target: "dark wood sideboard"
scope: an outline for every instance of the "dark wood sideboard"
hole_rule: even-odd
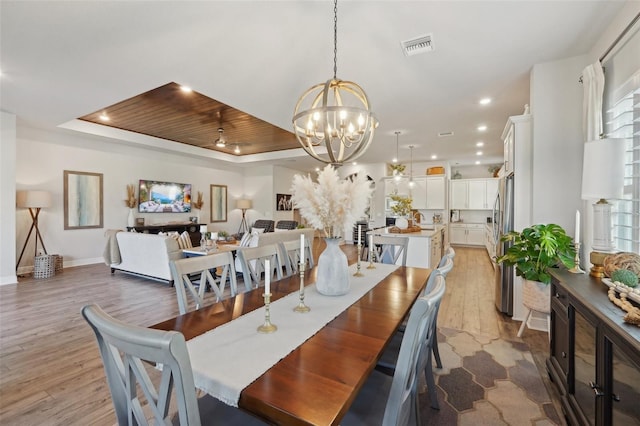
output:
[[[177,232],[179,233],[188,232],[193,246],[200,246],[200,241],[201,237],[200,230],[200,224],[188,223],[190,224],[167,224],[159,225],[139,226],[127,227],[127,232],[131,232],[134,228],[136,232],[155,234],[161,232]]]
[[[550,349],[550,355],[546,363],[549,376],[559,391],[564,415],[569,425],[640,425],[640,327],[625,323],[623,319],[625,312],[611,302],[607,295],[608,287],[597,278],[584,274],[573,274],[563,269],[552,270]]]

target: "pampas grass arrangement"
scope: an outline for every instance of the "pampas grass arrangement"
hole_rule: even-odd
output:
[[[198,210],[202,208],[204,204],[203,197],[203,193],[199,191],[198,190],[196,201],[192,202],[192,204],[193,208],[198,209]]]
[[[363,174],[359,174],[352,180],[341,180],[337,172],[331,165],[327,165],[319,174],[316,183],[308,176],[295,175],[291,189],[293,205],[300,210],[301,216],[315,229],[323,230],[326,236],[332,238],[339,237],[343,230],[349,228],[364,215],[366,209],[373,190]]]
[[[137,204],[137,201],[135,195],[135,186],[132,184],[128,184],[127,187],[127,199],[124,200],[126,206],[130,208],[135,208]]]

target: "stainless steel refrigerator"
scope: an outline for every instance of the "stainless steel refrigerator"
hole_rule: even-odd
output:
[[[514,174],[500,178],[498,192],[494,203],[493,212],[493,234],[496,250],[496,257],[502,256],[511,245],[511,242],[502,242],[501,237],[505,234],[513,230],[514,222]],[[494,272],[495,286],[495,303],[497,310],[511,316],[513,315],[514,275],[513,267],[496,263],[495,258],[492,259]]]

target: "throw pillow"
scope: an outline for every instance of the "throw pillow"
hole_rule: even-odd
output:
[[[265,232],[265,228],[260,228],[252,227],[251,229],[251,233],[263,233]]]
[[[182,245],[185,246],[180,248],[192,248],[192,245],[190,236],[188,232],[186,231],[185,231],[180,235],[179,242],[179,246],[180,244],[180,240],[182,240]]]
[[[249,242],[252,236],[252,234],[248,232],[246,232],[242,237],[240,244],[241,247],[248,247]]]

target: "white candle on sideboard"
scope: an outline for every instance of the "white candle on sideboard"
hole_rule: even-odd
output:
[[[270,279],[272,271],[271,270],[270,266],[270,262],[267,258],[267,260],[265,260],[265,294],[270,294]]]
[[[301,234],[300,237],[300,260],[301,264],[305,264],[305,238],[304,234]]]
[[[369,256],[370,260],[373,261],[373,251],[372,253],[373,247],[373,234],[370,234],[369,237],[369,247],[368,247],[370,255],[369,253]]]
[[[362,225],[358,225],[358,244],[361,244],[361,239]]]
[[[575,243],[579,243],[580,241],[580,214],[579,210],[576,210],[575,229]]]

